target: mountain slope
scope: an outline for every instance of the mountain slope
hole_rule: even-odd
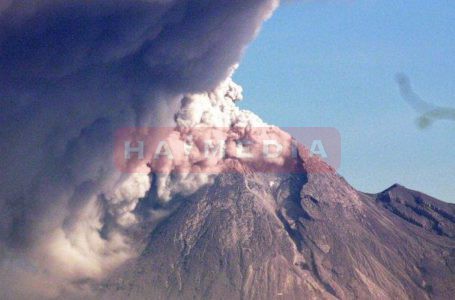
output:
[[[301,175],[229,174],[219,175],[213,185],[205,187],[185,200],[176,211],[153,231],[142,254],[122,267],[106,282],[100,293],[106,299],[130,297],[134,299],[239,299],[366,298],[424,298],[447,299],[454,293],[455,271],[454,206],[399,186],[395,186],[377,195],[367,195],[356,191],[335,173]]]
[[[446,203],[419,192],[410,190],[397,184],[382,192],[376,195],[376,199],[382,206],[398,216],[415,225],[437,234],[453,238],[455,237],[455,205]]]

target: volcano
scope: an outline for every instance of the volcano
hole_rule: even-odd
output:
[[[455,294],[455,205],[446,203],[396,184],[379,194],[368,194],[357,191],[335,172],[285,175],[248,173],[219,174],[212,185],[205,186],[179,203],[172,214],[152,230],[145,240],[140,256],[129,261],[117,270],[99,289],[99,297],[106,299],[303,299],[309,298],[326,299],[372,298],[377,299],[449,299]]]

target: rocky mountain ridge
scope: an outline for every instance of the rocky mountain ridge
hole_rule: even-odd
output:
[[[100,290],[100,297],[107,299],[250,299],[294,299],[311,298],[338,299],[361,298],[390,299],[448,299],[454,294],[455,270],[455,205],[445,203],[423,194],[395,185],[381,193],[374,195],[358,192],[341,177],[333,172],[314,174],[274,175],[266,174],[222,174],[216,178],[214,184],[205,187],[185,199],[173,213],[152,231],[140,256],[126,264],[108,279]]]

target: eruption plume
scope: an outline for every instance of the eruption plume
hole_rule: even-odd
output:
[[[137,248],[128,237],[140,220],[134,211],[141,199],[149,193],[152,183],[148,174],[126,174],[113,165],[114,133],[118,128],[144,126],[176,126],[182,128],[202,122],[219,122],[223,124],[261,122],[254,114],[239,111],[232,101],[240,97],[240,88],[229,79],[233,66],[237,64],[246,45],[254,37],[263,21],[269,17],[278,4],[278,0],[156,0],[32,1],[0,0],[0,99],[2,107],[0,114],[1,175],[0,206],[0,272],[1,278],[34,278],[29,288],[47,298],[54,295],[69,282],[79,284],[88,279],[98,279],[135,254]],[[211,179],[200,174],[196,178],[184,177],[172,182],[167,176],[156,181],[161,198],[168,198],[177,193],[189,193]],[[17,292],[26,297],[29,292],[22,284],[16,291],[14,285],[0,287],[6,297]],[[55,290],[35,287],[53,283]],[[221,106],[228,110],[221,114]]]

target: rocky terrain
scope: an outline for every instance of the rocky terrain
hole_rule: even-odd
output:
[[[455,205],[445,203],[423,194],[395,185],[377,195],[365,194],[357,191],[333,171],[318,174],[282,175],[233,173],[218,175],[214,184],[203,188],[180,203],[173,213],[151,232],[139,257],[130,261],[114,273],[100,288],[99,295],[105,299],[304,299],[310,298],[338,299],[450,299],[455,292]]]

